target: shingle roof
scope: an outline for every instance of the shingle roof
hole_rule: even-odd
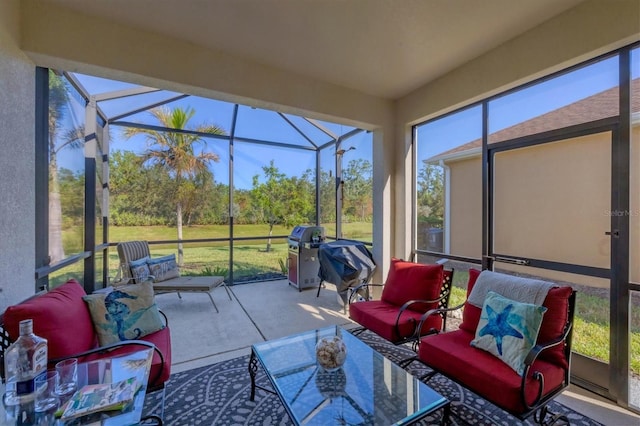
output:
[[[618,87],[614,87],[552,111],[515,125],[511,126],[489,135],[489,143],[504,141],[524,136],[592,121],[617,115],[619,102]],[[428,162],[435,158],[442,159],[481,147],[483,142],[480,138],[443,152],[426,160]],[[640,113],[640,78],[631,81],[631,113]]]

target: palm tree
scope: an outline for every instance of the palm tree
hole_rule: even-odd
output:
[[[138,128],[127,128],[124,132],[124,136],[128,139],[137,135],[145,135],[148,146],[148,150],[142,155],[142,163],[149,163],[159,165],[165,168],[176,184],[176,218],[178,246],[178,264],[183,265],[182,227],[183,221],[183,205],[188,195],[184,185],[188,180],[193,179],[199,174],[207,171],[210,163],[219,161],[219,156],[211,152],[203,152],[197,153],[193,146],[204,141],[199,134],[166,131]],[[196,111],[189,107],[185,109],[179,108],[171,109],[164,107],[151,109],[150,113],[162,126],[169,129],[184,130],[190,130],[200,133],[209,133],[215,135],[225,135],[226,133],[222,127],[209,124],[201,125],[190,129],[187,124]]]

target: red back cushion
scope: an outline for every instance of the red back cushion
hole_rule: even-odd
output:
[[[443,279],[443,265],[427,265],[414,263],[392,258],[391,267],[381,296],[381,300],[394,305],[401,306],[408,301],[413,300],[434,300],[439,297]],[[436,307],[437,303],[430,304],[412,304],[409,309],[422,312]]]
[[[572,292],[572,287],[554,287],[548,292],[543,304],[547,309],[544,315],[538,337],[537,342],[542,343],[551,341],[559,337],[564,330],[564,326],[568,317],[568,300]],[[463,311],[463,320],[459,327],[464,330],[470,333],[475,334],[482,310],[482,307],[477,307],[466,302]],[[538,358],[558,364],[566,368],[567,364],[564,354],[564,348],[560,345],[542,352]],[[468,297],[481,271],[470,269],[467,293]]]
[[[543,304],[547,309],[544,315],[537,341],[539,343],[544,343],[549,342],[561,336],[564,330],[565,324],[568,318],[568,301],[573,291],[570,286],[552,288],[548,293]],[[561,344],[555,347],[541,352],[540,359],[544,359],[561,365],[566,368],[568,364],[564,355],[564,349]]]
[[[482,309],[466,302],[463,309],[463,317],[462,322],[459,327],[464,330],[473,334],[475,334],[480,317]],[[468,270],[469,276],[467,287],[467,300],[475,283],[481,271],[472,268]]]
[[[6,309],[4,316],[5,327],[14,342],[19,336],[19,322],[26,319],[32,319],[35,334],[48,340],[48,359],[63,357],[91,349],[96,345],[96,337],[88,310],[82,298],[86,294],[82,286],[76,280],[69,280],[68,282],[49,292]]]

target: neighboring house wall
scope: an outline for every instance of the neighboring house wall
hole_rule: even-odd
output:
[[[603,234],[610,229],[611,141],[610,133],[577,138],[500,153],[496,155],[495,172],[495,233],[494,253],[605,268],[610,268],[610,237]],[[480,156],[460,161],[447,162],[450,169],[451,216],[451,254],[478,258],[481,253],[481,222],[482,212]],[[628,214],[630,218],[630,281],[640,282],[640,178],[640,126],[634,126],[632,134],[630,190],[631,202]],[[609,282],[605,280],[540,269],[523,268],[498,262],[496,268],[529,274],[535,274],[549,279],[573,282],[608,288]]]
[[[611,190],[611,133],[592,135],[514,150],[496,153],[494,167],[494,222],[495,226],[494,253],[526,258],[530,258],[603,268],[610,268],[610,237],[604,234],[610,230]],[[553,274],[540,271],[542,275],[552,278]],[[502,268],[502,263],[496,263],[496,267]]]
[[[482,254],[482,170],[480,157],[446,163],[450,170],[450,224],[448,228],[450,240],[450,255],[463,256],[480,259]]]
[[[35,227],[34,130],[35,117],[34,106],[35,76],[33,64],[18,47],[19,31],[19,13],[18,1],[0,1],[0,8],[0,205],[0,278],[0,313],[8,306],[33,294],[35,286],[34,276],[35,256]]]

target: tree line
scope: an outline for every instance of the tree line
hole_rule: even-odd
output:
[[[145,164],[144,158],[130,151],[111,151],[109,160],[110,176],[109,182],[110,196],[109,216],[111,226],[177,226],[175,199],[181,198],[184,226],[229,224],[229,185],[215,180],[213,172],[209,168],[179,182],[169,174],[165,168],[156,163]],[[278,224],[289,228],[301,223],[315,223],[315,171],[308,170],[300,176],[288,176],[280,171],[273,161],[263,167],[261,174],[253,176],[251,189],[234,189],[233,215],[235,224]],[[372,164],[364,159],[351,160],[343,172],[344,187],[343,220],[352,221],[372,221]],[[61,168],[58,175],[64,226],[78,225],[77,221],[82,219],[84,173]],[[335,204],[336,182],[332,172],[320,170],[320,204],[332,208],[321,208],[321,223],[335,222]]]

